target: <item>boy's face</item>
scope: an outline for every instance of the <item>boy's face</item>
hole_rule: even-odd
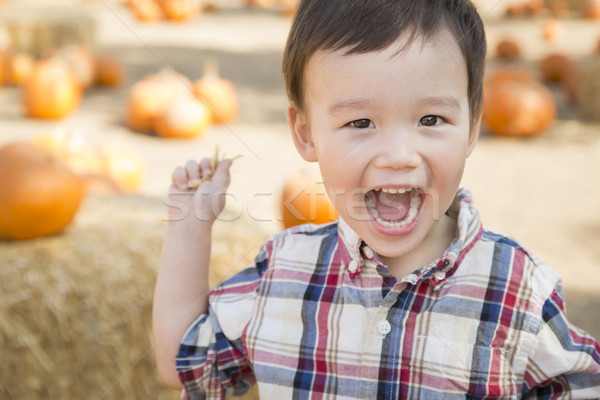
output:
[[[302,111],[290,106],[288,116],[295,143],[301,155],[308,161],[318,161],[324,182],[333,203],[340,215],[370,247],[386,258],[392,259],[430,248],[431,242],[440,239],[445,212],[452,203],[461,179],[466,159],[475,145],[479,128],[478,123],[471,127],[467,89],[467,73],[464,59],[451,33],[444,29],[426,43],[417,40],[403,51],[397,52],[403,38],[383,51],[363,54],[344,55],[342,51],[319,51],[312,56],[307,65],[304,84],[306,104]]]

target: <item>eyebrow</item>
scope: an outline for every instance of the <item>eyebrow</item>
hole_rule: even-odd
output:
[[[373,106],[373,101],[367,98],[359,98],[357,99],[351,99],[338,102],[328,107],[328,112],[331,114],[341,114],[347,111],[351,111],[359,109],[363,109],[366,107]],[[425,97],[420,99],[415,103],[419,106],[424,107],[422,106],[442,107],[459,111],[461,110],[461,105],[458,99],[452,96],[432,96],[430,97]]]
[[[359,98],[355,99],[351,99],[342,101],[335,103],[328,107],[328,112],[331,114],[341,114],[347,111],[351,111],[359,109],[363,109],[373,105],[373,103],[370,99],[364,98]]]
[[[457,111],[461,111],[461,105],[458,99],[452,96],[433,96],[431,97],[426,97],[421,99],[416,103],[420,106],[425,106],[442,107],[456,110]]]

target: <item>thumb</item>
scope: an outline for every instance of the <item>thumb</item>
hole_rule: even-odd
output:
[[[219,162],[212,175],[211,184],[216,188],[224,190],[229,186],[230,182],[230,173],[229,171],[233,160],[226,159]]]

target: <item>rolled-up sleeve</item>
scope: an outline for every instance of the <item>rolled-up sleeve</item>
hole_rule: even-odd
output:
[[[566,318],[562,289],[559,284],[554,290],[543,306],[542,313],[542,323],[538,332],[536,346],[532,350],[525,376],[524,399],[600,399],[600,344],[585,332],[571,325]]]
[[[176,360],[176,366],[181,380],[185,388],[184,397],[194,400],[205,399],[224,399],[227,392],[234,395],[243,395],[254,383],[254,376],[248,361],[243,352],[240,338],[232,340],[225,336],[211,308],[208,314],[204,314],[193,323],[184,336]]]

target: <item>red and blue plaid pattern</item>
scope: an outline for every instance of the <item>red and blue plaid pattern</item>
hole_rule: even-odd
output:
[[[450,214],[458,217],[458,234],[445,255],[397,282],[378,258],[342,220],[329,225],[296,227],[273,237],[263,246],[254,264],[217,287],[211,294],[209,313],[200,317],[190,328],[183,339],[177,361],[177,368],[185,388],[184,397],[191,399],[224,399],[226,392],[240,395],[257,382],[261,399],[586,399],[600,398],[600,345],[587,334],[570,325],[566,318],[560,279],[556,272],[504,235],[482,227],[468,190],[461,190]],[[360,267],[349,273],[348,266],[354,259]]]

